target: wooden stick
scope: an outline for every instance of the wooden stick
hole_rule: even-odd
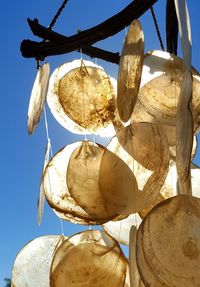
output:
[[[38,42],[33,41],[29,40],[23,40],[21,44],[21,52],[23,57],[32,58],[43,57],[55,55],[63,54],[78,50],[81,48],[87,49],[87,47],[99,41],[107,38],[117,33],[123,29],[131,23],[134,19],[138,18],[146,12],[157,0],[134,0],[124,9],[117,14],[98,25],[86,30],[72,36],[63,38],[64,36],[60,37],[59,34],[52,31],[46,28],[39,24],[37,20],[32,21],[28,19],[33,34],[38,36],[44,39],[48,39],[46,37],[47,33],[51,38],[47,43],[46,41]],[[107,61],[110,61],[110,57],[106,53]],[[98,58],[98,52],[96,56]],[[109,55],[113,57],[113,54]],[[59,39],[55,37],[59,37]]]

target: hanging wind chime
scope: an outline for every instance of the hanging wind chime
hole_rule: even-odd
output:
[[[156,0],[146,1],[134,0],[122,11],[99,25],[68,38],[51,30],[68,1],[64,1],[48,28],[41,26],[37,20],[28,20],[33,33],[44,40],[39,43],[24,39],[21,45],[22,56],[36,58],[38,71],[32,91],[28,111],[28,131],[31,135],[36,129],[43,111],[45,118],[47,145],[38,203],[38,223],[41,224],[45,198],[58,218],[77,224],[90,226],[98,225],[103,227],[99,230],[90,229],[68,237],[64,235],[50,235],[37,238],[28,243],[17,255],[12,269],[12,286],[19,287],[29,286],[54,287],[89,287],[98,286],[123,287],[164,286],[168,287],[199,286],[200,250],[200,201],[198,193],[200,169],[191,162],[197,149],[196,134],[199,128],[200,102],[200,75],[191,65],[191,36],[189,15],[186,0],[167,0],[167,53],[164,49],[153,6]],[[46,101],[54,118],[68,131],[81,135],[93,134],[112,137],[107,147],[86,139],[66,145],[54,155],[52,150],[45,107]],[[48,56],[66,53],[76,50],[93,57],[97,57],[119,65],[117,82],[107,74],[103,67],[81,58],[63,64],[50,75],[50,64],[40,64]],[[138,18],[150,8],[160,43],[161,49],[144,53],[144,36],[141,23]],[[92,44],[111,36],[122,30],[125,26],[129,26],[121,54],[109,52],[92,46]],[[180,34],[183,59],[177,56],[177,39],[178,29]],[[129,260],[124,254],[120,244],[129,245]]]

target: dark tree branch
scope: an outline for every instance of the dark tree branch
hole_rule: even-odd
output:
[[[167,0],[166,9],[166,33],[167,51],[176,55],[177,55],[178,37],[178,24],[175,7],[174,0]]]
[[[65,37],[56,33],[51,31],[51,37],[49,33],[48,36],[52,38],[48,40],[50,41],[36,42],[28,40],[23,40],[21,44],[21,51],[23,56],[28,58],[31,57],[46,57],[46,56],[63,54],[81,49],[88,49],[88,47],[97,42],[112,36],[120,31],[130,24],[134,19],[138,18],[146,12],[157,0],[133,0],[127,7],[117,14],[107,20],[96,26],[69,37]],[[44,39],[47,39],[46,34],[48,29],[40,25],[37,20],[33,21],[29,20],[29,24],[33,33],[34,34]],[[111,52],[103,51],[107,54]],[[110,54],[113,56],[114,52]],[[110,61],[108,56],[107,60]],[[99,57],[96,54],[95,57]]]
[[[81,49],[83,53],[91,57],[91,58],[95,58],[96,57],[113,63],[118,64],[119,64],[119,61],[120,57],[119,53],[115,53],[107,51],[104,50],[96,47],[90,46],[86,46],[88,47],[84,47]],[[29,18],[28,21],[30,27],[34,34],[38,36],[38,32],[44,39],[49,41],[54,40],[52,41],[66,40],[67,37],[58,33],[55,32],[47,28],[40,25],[36,19],[33,21],[32,22]],[[79,51],[80,53],[80,48]],[[35,29],[36,27],[36,31]]]

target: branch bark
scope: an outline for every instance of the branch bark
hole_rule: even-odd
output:
[[[48,41],[37,42],[29,40],[23,40],[21,44],[21,50],[22,56],[27,58],[44,57],[55,55],[63,54],[78,50],[81,48],[86,51],[88,47],[97,42],[105,39],[117,33],[123,29],[131,23],[134,19],[138,18],[146,12],[152,5],[159,0],[133,0],[127,7],[117,14],[98,25],[86,30],[72,36],[68,37],[63,36],[48,29],[39,24],[37,20],[33,21],[29,20],[29,24],[34,35],[38,36],[44,39],[47,39],[47,33],[49,38]],[[106,54],[108,62],[111,55],[113,57],[115,53],[104,51]],[[110,57],[107,53],[111,53]],[[100,52],[103,51],[99,48]]]
[[[174,0],[167,0],[166,9],[166,33],[167,51],[176,55],[177,55],[178,37],[178,24],[175,7]]]

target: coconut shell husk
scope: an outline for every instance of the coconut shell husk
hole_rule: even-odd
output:
[[[166,200],[154,207],[144,219],[137,232],[137,239],[136,250],[138,270],[146,286],[168,286],[170,287],[175,286],[179,287],[186,286],[198,286],[200,281],[200,276],[199,272],[200,260],[199,252],[200,248],[200,237],[198,231],[200,227],[200,223],[199,219],[200,213],[200,199],[187,195],[179,195]]]
[[[49,280],[50,268],[53,257],[55,251],[59,246],[67,237],[63,236],[55,235],[47,235],[35,239],[31,241],[23,247],[17,255],[14,262],[12,270],[12,276],[11,280],[12,282],[12,286],[21,287],[39,287],[37,286],[45,287],[49,287]]]
[[[137,229],[133,228],[135,227],[133,225],[130,230],[129,239],[129,259],[130,283],[130,287],[144,287],[144,285],[140,277],[140,275],[138,271],[136,257],[136,239]]]
[[[89,214],[93,217],[101,219],[103,218],[114,217],[119,214],[129,215],[133,209],[134,199],[134,193],[137,192],[137,183],[135,178],[125,163],[118,157],[104,147],[85,140],[71,155],[68,166],[67,173],[67,184],[70,194],[81,207]]]
[[[47,100],[51,111],[57,121],[67,129],[74,133],[81,133],[85,134],[90,133],[99,133],[109,125],[111,124],[110,115],[115,109],[115,91],[111,79],[105,72],[102,67],[96,65],[89,61],[77,60],[61,65],[54,71],[50,79],[49,90]]]
[[[104,230],[116,240],[120,243],[122,244],[129,245],[129,234],[130,230],[132,227],[136,229],[138,228],[142,220],[138,214],[132,214],[127,217],[127,218],[117,221],[110,221],[102,225]]]
[[[134,108],[137,97],[140,84],[141,74],[144,55],[144,36],[140,22],[138,20],[134,20],[131,24],[128,32],[126,36],[121,55],[119,65],[117,87],[117,106],[118,112],[120,117],[123,122],[127,122],[130,118]]]
[[[46,198],[49,204],[53,209],[57,211],[56,214],[63,219],[68,220],[75,223],[92,225],[97,224],[101,224],[113,219],[114,216],[108,216],[105,218],[101,217],[101,219],[94,218],[85,211],[79,205],[71,195],[68,189],[66,182],[66,178],[67,168],[70,157],[72,153],[77,147],[81,145],[81,142],[77,142],[63,148],[56,154],[54,156],[50,161],[47,166],[43,174],[42,183]]]
[[[31,94],[28,111],[28,133],[31,134],[34,132],[40,120],[41,115],[43,111],[44,105],[46,100],[49,81],[50,69],[50,67],[48,63],[45,64],[40,66],[38,70]]]
[[[119,246],[116,241],[102,231],[96,230],[90,230],[76,234],[69,238],[68,240],[64,241],[57,251],[54,257],[51,268],[50,283],[51,287],[71,286],[76,287],[104,286],[123,287],[125,282],[127,262]]]

